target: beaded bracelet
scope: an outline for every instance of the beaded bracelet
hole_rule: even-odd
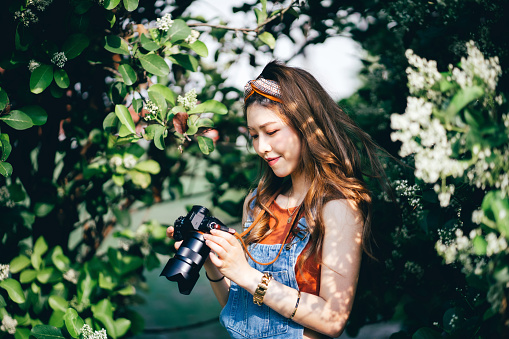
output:
[[[299,305],[301,296],[301,292],[299,290],[298,293],[298,297],[296,302],[295,307],[293,312],[289,318],[291,321],[295,315]]]

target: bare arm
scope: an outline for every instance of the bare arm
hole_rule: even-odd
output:
[[[323,250],[323,263],[321,276],[320,295],[316,296],[311,294],[302,293],[300,303],[293,320],[307,328],[334,337],[339,336],[344,329],[352,307],[358,278],[362,252],[361,243],[362,223],[358,215],[346,200],[336,200],[328,203],[324,208],[323,214],[325,225],[325,232]],[[232,235],[215,231],[206,236],[207,244],[219,255],[211,260],[217,269],[253,295],[264,274],[248,265],[242,253],[242,249],[237,241]],[[294,310],[298,294],[297,290],[272,280],[269,285],[263,301],[268,306],[285,317],[290,317]]]

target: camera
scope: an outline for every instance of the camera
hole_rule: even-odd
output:
[[[213,229],[224,231],[230,233],[235,232],[224,225],[221,221],[216,218],[211,216],[207,208],[195,204],[190,211],[185,217],[181,216],[176,219],[174,225],[174,240],[179,241],[184,240],[174,257],[169,260],[159,276],[165,276],[168,280],[173,281],[178,283],[179,292],[185,295],[189,295],[194,287],[199,277],[199,272],[210,252],[210,248],[205,244],[204,233],[209,233]]]

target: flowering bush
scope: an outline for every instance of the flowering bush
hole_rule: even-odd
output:
[[[497,84],[502,71],[497,57],[485,59],[472,40],[467,45],[467,54],[457,66],[449,65],[447,72],[438,72],[436,61],[429,61],[416,55],[410,49],[406,53],[410,66],[407,70],[410,95],[405,113],[391,115],[391,126],[395,131],[391,134],[392,140],[401,142],[400,155],[404,157],[413,154],[415,162],[415,176],[426,184],[433,185],[441,206],[456,211],[458,217],[438,229],[439,238],[435,246],[437,253],[442,256],[446,264],[458,266],[466,277],[469,289],[476,292],[465,297],[472,309],[468,311],[461,307],[450,309],[447,322],[435,324],[451,336],[486,331],[487,322],[494,317],[507,312],[506,301],[509,280],[507,259],[509,254],[508,244],[509,234],[509,160],[509,120],[505,98],[497,90]],[[483,200],[470,215],[470,220],[465,220],[462,203],[475,190],[482,190]],[[482,321],[472,319],[482,313]],[[472,320],[467,328],[463,325],[468,319]],[[434,332],[422,329],[421,334]],[[439,337],[438,333],[432,337]]]

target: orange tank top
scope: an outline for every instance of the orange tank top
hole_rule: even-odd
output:
[[[320,254],[314,253],[304,262],[300,270],[298,263],[295,267],[296,278],[300,291],[316,295],[319,295],[320,287],[320,279],[321,271],[318,259]],[[289,216],[298,207],[291,208],[288,210],[281,207],[274,201],[269,208],[277,219],[270,217],[269,222],[269,226],[273,231],[259,243],[263,244],[272,245],[277,244],[281,244],[284,240],[289,231],[291,225],[286,222]],[[303,251],[304,253],[311,246],[311,242],[308,242]],[[292,242],[292,237],[290,236],[286,243]],[[299,254],[299,260],[303,254]],[[278,219],[280,223],[276,223]]]

